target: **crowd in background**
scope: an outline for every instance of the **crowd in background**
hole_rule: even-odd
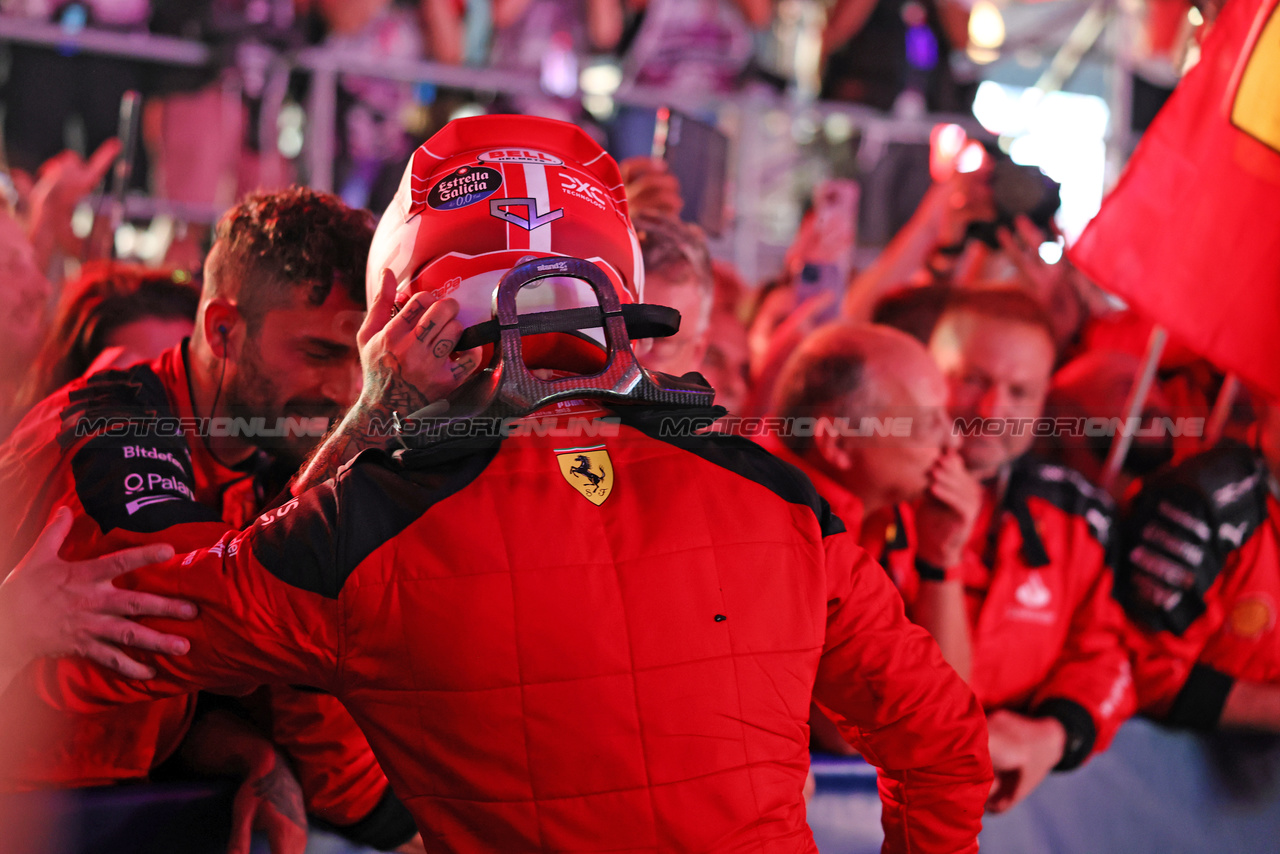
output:
[[[938,177],[909,221],[868,267],[853,270],[855,213],[835,181],[817,187],[781,271],[766,282],[749,282],[712,253],[698,227],[682,221],[680,186],[659,159],[635,158],[620,164],[646,270],[644,301],[679,309],[680,333],[638,345],[649,370],[705,376],[727,414],[712,428],[749,436],[800,468],[897,584],[911,617],[927,628],[987,710],[996,783],[988,807],[1001,812],[1021,801],[1051,770],[1071,770],[1106,748],[1120,723],[1137,712],[1186,727],[1280,728],[1271,682],[1280,671],[1280,649],[1264,642],[1275,623],[1275,498],[1280,426],[1266,397],[1243,388],[1215,430],[1203,429],[1226,384],[1223,372],[1176,341],[1161,358],[1133,446],[1116,471],[1105,466],[1116,432],[1030,428],[1030,423],[1116,424],[1138,376],[1152,325],[1089,282],[1066,258],[1046,262],[1038,249],[1060,236],[1024,216],[1002,218],[993,198],[991,165]],[[332,197],[299,198],[292,165],[255,142],[253,91],[229,89],[217,73],[170,72],[140,84],[141,65],[13,48],[4,139],[14,192],[0,219],[0,437],[8,437],[45,400],[84,376],[158,359],[194,335],[210,296],[206,250],[265,205],[288,205],[303,232],[315,210],[346,208]],[[772,20],[769,1],[722,4],[588,0],[576,4],[492,0],[488,30],[494,65],[541,67],[545,44],[566,36],[576,54],[622,51],[656,82],[679,72],[638,16],[689,34],[697,18],[715,28],[717,73],[727,88],[754,72],[752,34]],[[144,125],[153,189],[168,199],[237,206],[217,233],[193,227],[161,267],[87,258],[93,240],[72,233],[72,215],[117,157],[114,107],[122,90],[142,87],[150,93]],[[467,2],[426,0],[416,4],[320,1],[271,7],[255,31],[451,63],[465,61]],[[345,80],[340,195],[357,206],[382,211],[417,140],[402,119],[420,101],[410,85]],[[854,67],[873,60],[856,43],[903,25],[896,4],[838,3],[831,14],[828,92],[889,109],[904,87]],[[93,23],[211,37],[225,4],[81,3]],[[22,613],[0,601],[0,640],[33,654],[88,650],[76,625],[21,639]],[[961,109],[965,95],[942,62],[916,87],[935,109]],[[951,3],[918,6],[939,43],[959,39]],[[40,561],[58,563],[56,530],[13,558],[25,580]],[[80,115],[86,156],[66,151],[50,116]],[[815,749],[850,752],[817,706],[811,719]],[[93,649],[104,663],[125,668],[114,646]],[[10,441],[0,460],[35,453]],[[261,186],[275,193],[242,202],[246,190]]]

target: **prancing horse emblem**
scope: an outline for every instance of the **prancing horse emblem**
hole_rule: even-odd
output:
[[[613,483],[613,467],[607,451],[603,445],[589,447],[556,449],[557,457],[561,472],[566,481],[595,505],[599,506],[611,494]]]

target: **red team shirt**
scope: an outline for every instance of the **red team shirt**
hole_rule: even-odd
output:
[[[179,553],[210,545],[256,516],[261,492],[251,472],[230,469],[215,460],[196,430],[182,344],[153,361],[77,380],[40,403],[26,416],[0,451],[0,494],[6,495],[4,525],[7,566],[15,566],[60,505],[71,508],[75,520],[60,556],[78,560],[145,543],[170,542]],[[0,702],[0,726],[12,726],[37,714],[58,737],[54,743],[35,741],[22,745],[12,765],[0,771],[0,785],[7,790],[101,785],[144,778],[175,750],[191,723],[197,696],[187,693],[97,711],[52,712],[36,696],[15,686]],[[309,811],[366,841],[403,843],[413,830],[355,722],[333,697],[280,687],[253,698],[274,741],[290,755],[303,787]]]
[[[1107,555],[1114,515],[1110,499],[1073,470],[1024,457],[1013,462],[1003,499],[997,504],[989,490],[961,567],[974,645],[971,684],[986,709],[1002,708],[1036,715],[1051,714],[1063,721],[1068,731],[1068,745],[1060,769],[1073,767],[1109,745],[1117,729],[1134,712],[1134,691],[1128,652],[1124,644],[1124,616],[1112,595],[1113,578]]]
[[[960,568],[971,631],[973,667],[970,684],[985,710],[1008,709],[1031,714],[1054,714],[1068,728],[1068,748],[1060,768],[1071,768],[1108,746],[1120,724],[1133,714],[1135,702],[1122,611],[1112,597],[1112,575],[1106,555],[1113,515],[1110,500],[1071,470],[1022,457],[1012,465],[1004,498],[999,507],[988,493]],[[920,582],[914,567],[916,534],[912,506],[900,503],[888,514],[883,529],[875,524],[861,535],[863,547],[879,558],[911,611]],[[856,496],[776,443],[767,445],[803,469],[833,507],[854,508],[861,520],[861,505]]]

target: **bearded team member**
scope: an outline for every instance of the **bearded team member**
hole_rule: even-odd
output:
[[[12,567],[61,505],[72,510],[72,530],[60,554],[68,561],[98,556],[128,546],[167,542],[181,552],[214,543],[229,530],[239,530],[258,514],[361,391],[356,333],[364,311],[363,269],[373,231],[371,218],[330,196],[294,189],[250,198],[224,216],[208,259],[194,335],[154,361],[77,380],[36,406],[0,451],[0,494],[7,496],[0,528]],[[395,798],[365,739],[344,709],[331,697],[281,687],[251,699],[272,739],[288,753],[302,786],[308,811],[356,840],[390,849],[415,835],[410,816]],[[53,744],[34,739],[10,745],[0,785],[9,791],[46,787],[84,787],[143,779],[177,749],[192,724],[197,697],[190,694],[89,714],[36,715],[46,731],[59,734]],[[31,722],[37,699],[14,689],[0,704],[6,731]],[[84,651],[109,658],[120,651],[101,638]],[[117,643],[129,644],[135,632],[117,627]],[[195,751],[217,756],[218,748]]]
[[[664,421],[712,419],[710,388],[640,369],[627,341],[671,331],[670,310],[638,305],[642,273],[617,166],[582,130],[534,117],[487,116],[455,121],[418,149],[374,241],[368,284],[376,295],[362,336],[367,348],[406,338],[444,359],[457,342],[497,342],[489,366],[443,403],[404,384],[384,382],[378,358],[363,350],[367,388],[384,388],[382,402],[356,405],[345,424],[400,424],[404,450],[365,453],[327,482],[308,468],[298,498],[216,545],[139,572],[140,587],[197,602],[199,619],[152,624],[192,638],[188,656],[150,659],[159,676],[129,683],[85,662],[64,659],[28,673],[52,699],[87,708],[205,687],[237,691],[262,682],[307,684],[335,693],[359,721],[433,851],[816,851],[803,809],[810,698],[816,699],[880,771],[886,852],[973,852],[990,778],[981,710],[924,631],[906,621],[897,592],[802,475],[744,439],[664,428]],[[458,300],[460,321],[436,324],[427,305],[446,292]],[[444,196],[469,174],[467,194]]]
[[[1280,633],[1276,627],[1276,604],[1280,599],[1280,493],[1275,474],[1280,468],[1280,408],[1266,398],[1253,434],[1253,447],[1227,441],[1147,480],[1125,521],[1123,555],[1118,564],[1117,593],[1136,626],[1130,636],[1140,711],[1167,724],[1202,730],[1217,728],[1280,731]]]
[[[963,583],[965,614],[934,615],[966,632],[934,633],[941,643],[965,643],[969,648],[944,652],[950,660],[971,660],[969,681],[988,714],[991,756],[997,777],[988,808],[1001,812],[1024,798],[1052,770],[1070,770],[1107,746],[1134,706],[1132,678],[1123,638],[1123,616],[1112,596],[1112,574],[1106,560],[1113,508],[1110,498],[1069,468],[1042,463],[1027,454],[1035,434],[1031,422],[1042,414],[1055,357],[1052,328],[1035,300],[1017,289],[960,291],[943,311],[929,345],[949,385],[949,407],[961,439],[960,453],[969,472],[985,484],[965,548],[940,565],[915,560],[920,576]]]

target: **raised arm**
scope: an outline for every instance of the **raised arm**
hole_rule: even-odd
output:
[[[441,414],[447,409],[446,397],[478,367],[479,351],[470,351],[451,357],[462,331],[456,301],[447,298],[431,304],[425,293],[414,294],[397,314],[394,309],[396,285],[394,274],[384,269],[381,290],[357,335],[365,378],[360,398],[303,468],[290,487],[296,496],[334,476],[341,466],[368,448],[389,449],[394,441],[386,429],[396,415],[404,419],[433,403],[439,404]]]

